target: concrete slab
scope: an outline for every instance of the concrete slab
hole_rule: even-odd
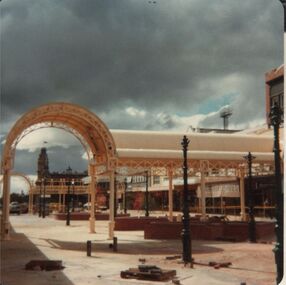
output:
[[[275,284],[275,269],[274,256],[272,251],[274,244],[253,244],[246,242],[240,243],[205,241],[193,241],[192,245],[195,261],[206,264],[210,261],[223,262],[229,262],[233,264],[228,268],[215,269],[212,267],[194,264],[194,268],[185,267],[175,259],[166,261],[166,256],[181,254],[182,248],[181,241],[175,240],[144,240],[144,231],[134,231],[130,232],[116,231],[115,233],[118,240],[118,252],[114,253],[109,246],[107,221],[96,221],[96,233],[92,234],[88,233],[88,221],[72,221],[71,226],[66,226],[64,221],[55,220],[49,216],[44,219],[30,215],[21,215],[19,216],[11,216],[11,222],[14,230],[11,236],[11,240],[1,242],[1,285],[49,285],[53,284],[60,285],[86,285],[90,284],[105,285],[144,284],[148,285],[161,284],[173,284],[170,282],[155,282],[120,279],[120,271],[133,267],[137,267],[140,263],[138,259],[142,258],[146,259],[146,264],[153,264],[165,269],[177,269],[177,275],[183,285],[191,284],[206,285],[232,285],[244,282],[248,285],[264,285]],[[65,267],[62,271],[24,271],[25,264],[32,259],[62,260]],[[86,240],[92,240],[92,257],[86,257]]]

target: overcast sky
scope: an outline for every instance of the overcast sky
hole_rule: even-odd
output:
[[[230,119],[230,128],[243,128],[265,123],[265,94],[264,73],[282,64],[283,60],[283,10],[280,1],[276,0],[135,0],[45,0],[1,0],[1,139],[4,140],[7,133],[17,119],[32,108],[49,102],[60,101],[75,103],[87,107],[97,114],[110,128],[128,129],[173,130],[186,130],[189,125],[212,128],[222,128],[222,121],[219,117],[219,110],[226,105],[231,105],[234,114]],[[47,136],[50,165],[51,170],[65,170],[68,165],[77,170],[86,169],[86,161],[82,160],[83,149],[75,139],[68,135],[46,130],[46,132],[30,134],[27,140],[19,144],[15,165],[16,170],[29,174],[35,174],[39,148],[43,146],[43,136]]]

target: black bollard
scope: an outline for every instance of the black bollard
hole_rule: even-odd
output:
[[[118,251],[117,242],[117,237],[113,237],[113,251],[116,252]]]
[[[87,256],[91,256],[91,242],[89,239],[87,242]]]

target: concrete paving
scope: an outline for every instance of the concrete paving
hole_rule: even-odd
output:
[[[118,242],[118,252],[113,252],[109,245],[111,241],[107,239],[107,221],[96,221],[96,233],[92,234],[88,233],[88,221],[71,221],[71,226],[66,226],[64,221],[54,220],[51,216],[44,219],[29,214],[17,216],[11,216],[11,222],[13,229],[10,241],[1,241],[1,285],[82,285],[95,284],[100,285],[149,284],[172,284],[172,281],[166,282],[140,281],[132,279],[120,279],[120,271],[135,267],[142,263],[138,260],[144,258],[147,264],[157,265],[163,269],[176,269],[180,284],[217,285],[240,284],[244,282],[248,285],[266,285],[275,284],[275,269],[274,256],[272,251],[274,244],[262,243],[252,244],[247,242],[239,243],[208,241],[192,241],[193,258],[199,263],[207,264],[211,261],[222,262],[229,262],[233,264],[228,268],[215,269],[211,266],[194,264],[194,268],[186,267],[177,259],[171,260],[166,260],[166,256],[180,255],[182,251],[182,245],[180,240],[144,240],[143,231],[126,232],[120,231],[115,232]],[[33,259],[62,260],[65,269],[57,271],[25,271],[25,264]],[[87,257],[86,252],[86,240],[92,240],[92,257]]]

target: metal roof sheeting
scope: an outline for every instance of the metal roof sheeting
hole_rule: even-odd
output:
[[[155,131],[137,131],[111,130],[112,135],[116,144],[117,152],[119,158],[149,158],[172,159],[182,159],[182,149],[181,142],[184,135],[186,135],[190,141],[188,155],[189,159],[222,160],[230,160],[243,161],[246,154],[250,152],[256,157],[256,161],[273,161],[273,139],[271,136],[236,134],[190,133],[161,132]]]

